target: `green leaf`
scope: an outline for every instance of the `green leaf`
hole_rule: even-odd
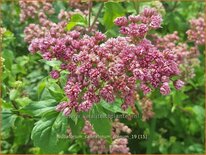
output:
[[[47,100],[32,102],[28,105],[24,107],[20,110],[20,112],[29,114],[35,116],[42,116],[49,112],[55,111],[55,107],[57,103],[56,102],[54,99],[49,99]]]
[[[111,125],[111,121],[107,116],[105,113],[95,106],[92,110],[92,115],[89,116],[89,120],[93,127],[95,132],[100,136],[105,136],[105,138],[107,138],[111,136],[111,130],[112,126]]]
[[[176,91],[172,92],[173,101],[174,105],[176,105],[181,104],[183,100],[187,99],[189,97],[182,91]]]
[[[18,117],[18,118],[15,123],[14,133],[15,137],[14,142],[20,145],[25,144],[27,144],[30,139],[31,132],[34,124],[35,123],[31,120],[25,119]]]
[[[55,60],[47,61],[43,59],[39,60],[39,62],[45,63],[47,65],[54,68],[57,67],[58,68],[61,64],[62,63],[58,60]]]
[[[7,69],[11,70],[12,62],[13,64],[14,55],[12,51],[8,50],[3,50],[2,55],[5,60],[4,59],[4,64]]]
[[[43,92],[46,86],[46,80],[45,79],[43,80],[38,84],[37,89],[37,93],[38,99],[40,99]]]
[[[77,123],[76,123],[71,119],[69,119],[69,125],[71,129],[72,133],[73,136],[78,135],[80,135],[82,130],[84,126],[84,119],[81,117],[79,117],[77,121]]]
[[[187,149],[186,147],[185,153],[189,154],[193,153],[197,153],[195,154],[199,153],[203,154],[205,151],[204,150],[204,146],[200,144],[196,144],[198,143],[190,145]]]
[[[78,25],[79,26],[85,26],[83,27],[87,26],[87,21],[86,20],[82,15],[78,14],[74,14],[71,18],[69,22],[66,27],[67,30],[69,31],[73,28]]]
[[[2,113],[2,121],[1,126],[2,124],[1,130],[3,130],[3,131],[8,129],[9,128],[16,126],[14,124],[17,117],[18,116],[14,114],[10,111],[8,110],[4,110],[3,108]]]
[[[12,89],[9,94],[9,97],[11,101],[15,100],[19,94],[19,91],[15,89]]]
[[[48,89],[50,94],[55,98],[53,99],[57,99],[55,100],[59,102],[64,98],[64,92],[60,87],[60,86],[55,83],[53,83]]]
[[[34,145],[40,147],[42,151],[42,153],[58,153],[68,148],[69,141],[68,140],[60,137],[59,139],[59,134],[63,134],[62,133],[66,134],[67,125],[66,120],[67,122],[67,118],[60,113],[55,113],[57,112],[53,113],[47,117],[42,118],[42,119],[35,123],[35,126],[32,131],[31,137],[34,143]]]
[[[100,102],[101,106],[106,109],[112,112],[113,113],[117,113],[118,112],[124,114],[129,114],[127,115],[133,114],[133,113],[131,109],[132,108],[128,108],[128,109],[124,111],[125,110],[122,110],[121,106],[122,102],[121,99],[117,99],[114,103],[108,103],[103,100]]]
[[[15,101],[20,105],[24,107],[25,106],[32,102],[32,100],[27,97],[20,97],[22,98],[17,98]]]
[[[193,111],[195,112],[197,121],[202,125],[204,124],[205,115],[205,111],[203,107],[196,105],[193,107]]]
[[[105,3],[105,7],[104,5],[105,11],[103,17],[103,25],[108,29],[112,29],[110,28],[114,27],[114,19],[118,17],[123,16],[125,15],[125,11],[123,7],[122,7],[120,3],[112,2],[109,2]]]

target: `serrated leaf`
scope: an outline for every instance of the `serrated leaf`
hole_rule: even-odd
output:
[[[59,113],[54,113],[49,116],[50,117],[45,117],[35,123],[35,126],[32,131],[31,137],[34,143],[34,145],[40,147],[42,151],[42,153],[58,153],[62,151],[67,149],[69,142],[70,141],[63,139],[65,138],[59,138],[58,134],[66,133],[66,130],[64,132],[59,130],[60,129],[66,129],[65,125],[67,126],[67,123],[65,124],[66,119],[67,118],[61,115],[63,114]]]

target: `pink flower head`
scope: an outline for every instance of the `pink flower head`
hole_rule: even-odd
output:
[[[103,33],[99,32],[96,32],[94,37],[95,37],[96,40],[101,41],[105,40],[106,38],[106,37]]]
[[[143,90],[144,95],[149,94],[147,93],[151,92],[151,88],[149,87],[145,84],[141,84],[140,88]]]
[[[161,27],[162,17],[159,15],[155,15],[157,16],[152,16],[151,19],[150,27],[154,29],[160,28]]]
[[[115,99],[113,93],[113,87],[110,85],[108,85],[106,86],[100,90],[100,94],[103,99],[110,103],[113,103]]]
[[[69,116],[69,115],[72,111],[70,107],[66,107],[63,111],[63,113],[65,116]]]
[[[179,90],[184,86],[184,82],[180,80],[178,80],[174,82],[174,85],[177,90]]]
[[[160,93],[163,95],[168,95],[170,92],[170,88],[168,83],[166,82],[164,83],[163,84],[160,89]]]
[[[144,8],[143,12],[140,14],[146,17],[150,17],[157,14],[156,10],[152,8]]]
[[[141,21],[141,16],[139,15],[135,16],[131,15],[129,17],[129,21],[135,23]]]
[[[60,75],[59,71],[55,70],[54,70],[50,72],[51,77],[54,79],[58,79],[60,76]]]
[[[85,101],[80,104],[79,105],[78,107],[78,111],[88,111],[92,108],[93,104],[90,100],[87,100]]]
[[[56,111],[62,111],[69,105],[68,102],[63,102],[59,103],[56,107]]]
[[[117,26],[126,26],[128,23],[128,21],[126,17],[119,17],[115,19],[114,22]]]

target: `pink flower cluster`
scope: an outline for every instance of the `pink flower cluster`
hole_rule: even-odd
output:
[[[39,1],[33,0],[20,0],[19,3],[21,9],[20,16],[20,21],[22,22],[26,20],[28,18],[33,18],[33,19],[41,12],[43,12],[49,14],[54,14],[54,9],[52,5],[52,1],[46,0],[37,0]]]
[[[194,77],[194,66],[198,65],[199,64],[198,55],[199,57],[199,52],[197,46],[191,47],[190,47],[185,43],[180,41],[179,37],[177,32],[175,31],[174,33],[170,34],[168,34],[162,37],[157,35],[151,35],[152,41],[155,46],[162,51],[167,50],[171,50],[173,51],[173,55],[175,59],[175,60],[179,65],[181,69],[180,70],[181,74],[181,79],[185,81]]]
[[[196,19],[192,19],[188,22],[190,22],[190,29],[186,32],[188,36],[188,39],[191,41],[195,42],[195,44],[200,45],[204,45],[205,43],[205,26],[206,26],[205,22],[204,17],[201,17],[200,15],[200,17]]]
[[[100,32],[96,32],[93,36],[83,35],[76,31],[71,31],[61,36],[54,36],[51,32],[44,37],[33,39],[29,47],[30,52],[34,53],[39,51],[46,60],[56,59],[62,61],[61,70],[67,70],[69,73],[67,83],[65,87],[65,93],[70,101],[61,103],[57,107],[57,111],[61,111],[68,116],[73,109],[77,112],[90,110],[94,104],[103,99],[109,103],[113,103],[117,97],[123,98],[122,109],[126,109],[130,106],[134,105],[136,92],[139,88],[146,94],[155,89],[160,87],[160,91],[164,96],[170,93],[169,81],[172,76],[177,76],[180,72],[173,52],[168,49],[161,51],[155,46],[149,40],[145,38],[147,31],[160,27],[161,17],[154,11],[156,10],[146,8],[140,15],[132,17],[130,15],[129,20],[125,17],[116,18],[115,23],[121,26],[120,31],[122,33],[122,28],[126,29],[125,37],[121,37],[106,39],[106,36]]]
[[[128,19],[125,17],[120,17],[115,19],[115,21],[114,21],[117,26],[120,26],[120,32],[125,35],[132,37],[133,37],[136,39],[145,37],[145,36],[149,30],[154,29],[160,28],[161,27],[162,17],[157,13],[155,9],[147,8],[145,8],[143,12],[139,15],[135,16],[132,15],[128,17]]]
[[[85,121],[85,125],[83,129],[83,133],[85,134],[87,138],[86,141],[90,149],[90,152],[93,153],[97,153],[99,154],[106,153],[110,152],[111,153],[129,154],[129,149],[127,146],[128,142],[127,138],[123,138],[119,135],[123,132],[127,134],[129,134],[131,133],[131,129],[127,126],[120,122],[118,121],[120,120],[116,119],[115,120],[112,124],[112,139],[113,141],[111,145],[108,145],[105,139],[104,138],[97,135],[92,126],[88,120]]]
[[[33,39],[42,38],[50,36],[54,38],[58,38],[63,37],[69,33],[71,32],[66,31],[65,28],[71,17],[76,14],[79,14],[85,17],[89,14],[88,13],[86,10],[75,9],[74,11],[70,11],[60,10],[59,14],[58,15],[59,22],[57,23],[51,21],[47,15],[47,12],[43,11],[38,12],[38,24],[32,23],[27,26],[24,30],[24,34],[25,36],[24,38],[25,42],[30,43]],[[85,28],[80,26],[76,26],[74,29],[79,32],[84,32],[88,30],[86,29],[85,31]],[[96,31],[98,22],[97,21],[94,25],[92,30],[90,31],[92,32]],[[76,4],[80,5],[80,3],[76,1],[75,2],[71,1],[68,3]],[[48,5],[46,1],[39,1],[43,4],[41,5]],[[23,13],[23,8],[21,8],[22,10]],[[21,7],[21,3],[20,1],[20,5]],[[20,13],[20,17],[21,19],[21,15]],[[36,3],[38,2],[33,2]],[[29,2],[28,5],[30,4]]]

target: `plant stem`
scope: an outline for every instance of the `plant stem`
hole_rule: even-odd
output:
[[[94,26],[96,22],[101,11],[103,9],[104,3],[102,3],[98,11],[97,15],[96,15],[94,20],[91,26],[91,28],[90,26],[88,32],[90,32]]]
[[[89,1],[89,16],[88,23],[88,27],[90,27],[91,18],[92,6],[92,1]]]

